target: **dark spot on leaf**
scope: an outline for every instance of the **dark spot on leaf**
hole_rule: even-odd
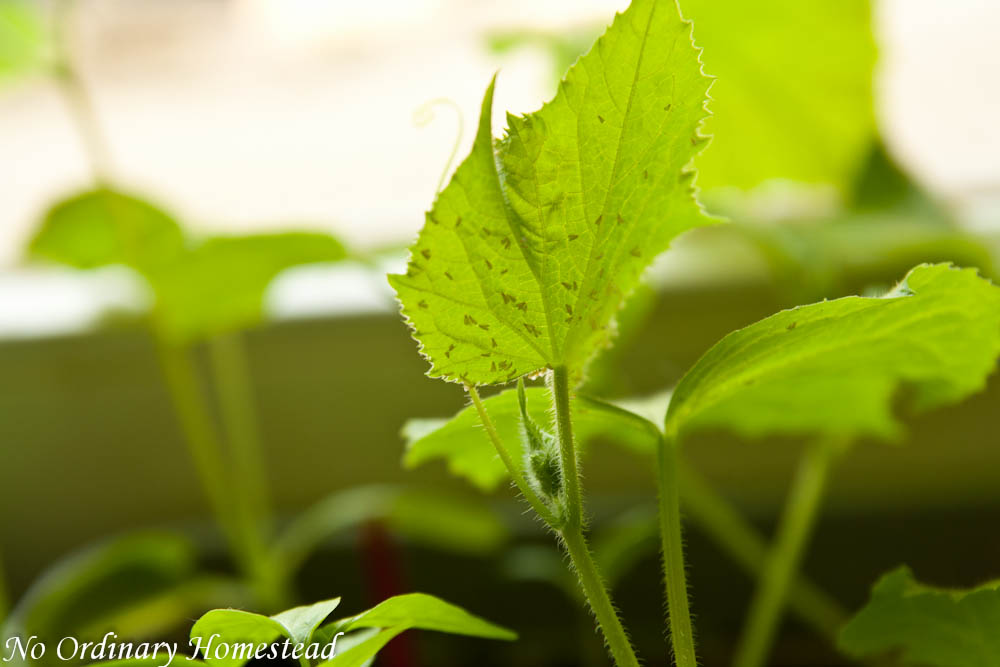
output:
[[[569,304],[565,304],[565,308],[568,314],[571,315],[573,314],[573,310],[571,305]]]
[[[488,269],[491,270],[492,270],[493,266],[491,262],[487,259],[484,258],[485,263]]]
[[[638,247],[634,247],[630,252],[631,255],[635,257],[641,257],[641,252],[639,248]]]
[[[522,312],[526,312],[527,310],[527,306],[526,302],[521,302],[516,305],[516,308],[522,311]]]
[[[671,104],[667,104],[664,108],[665,111],[670,111],[670,110],[672,106]]]
[[[574,286],[570,283],[562,281],[561,284],[564,288],[568,290],[572,290]]]
[[[573,241],[577,239],[579,235],[575,234],[571,234],[567,237],[569,241]]]
[[[624,224],[625,221],[624,220],[620,213],[618,214],[617,215],[617,222],[619,225]]]
[[[422,301],[418,302],[418,306],[423,309],[427,309],[428,305],[425,300],[420,300]]]
[[[491,338],[491,343],[492,347],[496,348],[497,347],[497,343],[494,338]]]
[[[786,330],[790,331],[796,328],[797,324],[797,322],[793,322],[787,326],[786,329]]]
[[[426,259],[430,260],[431,254],[430,250],[425,248],[420,251],[422,256]]]
[[[602,222],[603,216],[603,214],[600,214],[595,221],[594,225],[600,226]]]
[[[462,223],[462,217],[460,216],[458,216],[455,223],[455,227],[458,228]]]
[[[509,249],[511,244],[509,237],[504,237],[501,242],[505,249]]]
[[[597,291],[598,290],[594,289],[588,294],[589,298],[593,300],[597,300]]]
[[[488,324],[478,324],[479,328],[483,329],[488,331],[490,327],[489,326]]]
[[[500,271],[500,275],[502,275],[506,274],[509,270],[510,269],[505,268]]]
[[[483,353],[481,353],[481,357],[487,358],[491,356],[491,353],[487,352]]]
[[[602,124],[606,121],[605,120],[602,116],[598,115],[598,119]]]
[[[490,371],[492,372],[496,372],[497,370],[497,366],[495,361],[491,363],[491,366]]]
[[[450,273],[446,271],[444,274],[449,280],[454,280],[453,276]]]
[[[648,179],[648,170],[646,169],[644,169],[643,176],[644,179]]]
[[[471,316],[465,313],[464,318],[464,324],[469,325],[473,325],[477,324],[476,320]]]

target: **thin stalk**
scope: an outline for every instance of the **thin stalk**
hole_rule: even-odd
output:
[[[581,530],[577,528],[561,531],[561,537],[578,576],[582,588],[606,641],[615,663],[619,667],[638,667],[638,662],[625,630],[616,611]]]
[[[110,158],[108,144],[100,125],[91,97],[70,53],[69,36],[71,29],[72,14],[75,4],[72,0],[63,0],[58,6],[55,18],[55,75],[59,88],[69,108],[72,121],[76,124],[79,136],[84,145],[84,152],[96,180],[100,185],[108,182],[110,175]]]
[[[568,373],[565,367],[554,368],[551,375],[551,390],[555,414],[563,480],[566,493],[566,527],[567,531],[580,530],[583,524],[582,517],[583,513],[582,500],[580,489],[580,474],[576,454],[575,441],[573,435],[570,407],[570,393]]]
[[[285,596],[285,582],[275,579],[276,572],[267,559],[267,546],[273,516],[249,370],[243,341],[239,332],[213,337],[208,344],[208,353],[222,422],[227,438],[229,459],[233,462],[231,477],[240,534],[253,568],[252,576],[264,601],[278,605]]]
[[[658,449],[658,460],[659,512],[669,629],[675,664],[679,667],[693,667],[697,665],[692,623],[690,615],[684,558],[678,482],[676,440],[662,436]]]
[[[767,563],[767,546],[765,541],[752,526],[691,467],[678,460],[678,467],[681,502],[686,512],[737,564],[753,577],[762,577]],[[792,582],[788,594],[788,607],[820,634],[832,640],[848,618],[848,613],[838,602],[800,573]]]
[[[767,559],[765,568],[754,595],[744,630],[736,652],[735,667],[759,667],[765,663],[775,640],[789,588],[799,569],[807,543],[814,528],[836,445],[827,439],[812,444],[802,458],[788,496],[775,540]]]
[[[167,344],[157,337],[156,344],[159,361],[174,408],[203,489],[219,524],[238,562],[244,571],[250,574],[254,573],[254,550],[239,519],[239,508],[233,503],[232,482],[224,460],[217,431],[206,408],[206,401],[190,349]]]
[[[499,436],[494,425],[485,408],[475,387],[466,384],[466,389],[479,415],[484,427],[500,458],[518,489],[535,511],[549,526],[554,527],[558,526],[558,520],[546,503],[541,499],[527,481],[518,465],[514,462]]]

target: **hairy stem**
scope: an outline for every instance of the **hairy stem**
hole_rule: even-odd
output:
[[[679,667],[694,667],[697,663],[689,605],[684,558],[678,482],[676,440],[662,437],[658,449],[658,463],[659,513],[670,637],[675,664]]]
[[[494,425],[485,408],[475,387],[467,385],[466,389],[478,413],[484,427],[500,458],[518,489],[539,516],[550,526],[554,527],[558,525],[557,519],[549,507],[536,493],[525,478],[519,465],[514,462],[499,436]]]
[[[467,390],[475,406],[488,435],[515,484],[535,510],[552,529],[558,532],[573,564],[586,599],[594,614],[617,667],[638,667],[638,662],[623,626],[619,618],[582,532],[582,523],[579,519],[582,514],[575,451],[570,452],[571,469],[575,472],[576,481],[575,504],[568,503],[567,511],[570,516],[575,512],[577,519],[574,525],[565,517],[557,517],[526,481],[520,468],[513,460],[500,438],[475,388],[467,385]],[[560,451],[565,455],[564,437],[568,438],[572,448],[572,431],[569,422],[569,393],[567,377],[564,371],[553,383],[553,401],[557,406],[557,420],[562,421],[558,414],[565,416],[566,423],[559,426]]]
[[[686,512],[737,564],[754,577],[762,577],[767,561],[767,546],[765,541],[750,524],[691,467],[678,460],[680,497]],[[791,583],[788,593],[788,607],[820,634],[832,640],[848,618],[848,612],[834,599],[800,573]]]
[[[828,440],[821,440],[809,447],[800,463],[787,499],[776,537],[754,595],[734,663],[735,667],[759,667],[766,662],[775,638],[790,585],[797,573],[808,541],[813,530],[826,483],[836,444]]]
[[[620,667],[638,667],[638,662],[625,630],[620,620],[582,532],[579,528],[567,529],[561,532],[562,540],[569,555],[587,600],[596,618],[616,665]]]
[[[568,373],[565,367],[554,368],[551,375],[551,390],[555,414],[563,480],[566,496],[566,527],[568,531],[582,529],[583,506],[580,488],[580,475],[572,426],[570,407],[570,393]]]

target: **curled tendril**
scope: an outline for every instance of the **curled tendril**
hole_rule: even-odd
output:
[[[437,184],[436,193],[440,192],[444,186],[446,177],[450,172],[458,152],[464,133],[464,117],[460,106],[453,100],[449,98],[437,98],[428,101],[416,109],[413,114],[413,124],[418,127],[425,127],[435,120],[435,107],[448,107],[454,111],[457,119],[457,133],[451,152]]]

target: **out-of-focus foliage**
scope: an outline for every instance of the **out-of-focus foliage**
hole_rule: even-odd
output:
[[[125,636],[152,636],[174,630],[181,621],[202,609],[217,604],[240,604],[246,597],[246,592],[231,580],[199,572],[195,548],[191,542],[179,536],[158,533],[133,535],[110,541],[74,555],[50,570],[24,595],[6,623],[1,639],[16,635],[27,636],[36,635],[43,640],[57,640],[70,635],[88,638],[102,636],[111,626]]]
[[[406,274],[390,276],[423,353],[432,363],[431,375],[478,385],[503,383],[546,367],[565,366],[575,375],[609,338],[609,326],[624,297],[634,289],[644,268],[681,232],[709,222],[695,201],[689,163],[704,141],[698,130],[705,113],[703,102],[709,81],[701,74],[697,50],[691,46],[690,25],[680,20],[674,3],[636,0],[567,74],[555,98],[539,111],[520,118],[509,115],[507,136],[495,144],[491,127],[492,85],[487,92],[474,148],[437,199],[414,246]]]
[[[493,491],[507,476],[507,471],[498,459],[492,444],[484,431],[478,427],[480,420],[474,407],[467,407],[451,419],[436,419],[412,420],[404,426],[403,434],[408,442],[403,464],[411,468],[434,459],[445,459],[451,472],[464,478],[485,491]],[[647,452],[652,450],[658,435],[657,428],[642,418],[598,400],[577,396],[573,406],[574,426],[578,440],[583,443],[601,437]],[[523,455],[519,427],[520,415],[516,390],[508,390],[485,399],[484,404],[500,435],[515,461],[523,461]],[[527,408],[534,420],[541,424],[551,424],[549,392],[543,388],[527,388]]]
[[[712,116],[706,123],[706,131],[714,136],[711,144],[697,162],[700,186],[705,189],[721,187],[749,188],[771,178],[834,185],[844,191],[861,163],[874,134],[872,79],[876,50],[871,27],[871,6],[867,0],[819,0],[811,2],[772,0],[748,3],[737,0],[687,0],[683,5],[684,16],[694,21],[696,41],[704,50],[705,72],[718,78],[710,91]]]
[[[44,66],[48,41],[44,22],[38,11],[37,3],[20,0],[0,0],[0,85],[6,79],[21,75],[30,74]]]
[[[870,601],[842,630],[838,643],[840,650],[857,659],[873,658],[892,652],[902,657],[903,664],[933,667],[952,667],[956,666],[997,667],[1000,663],[1000,581],[991,582],[970,590],[960,590],[936,588],[917,582],[909,568],[901,567],[881,578],[874,587]]]
[[[982,388],[1000,353],[1000,290],[971,269],[957,269],[947,265],[926,265],[914,268],[896,288],[881,298],[850,297],[786,310],[727,336],[700,359],[675,389],[666,420],[666,433],[673,435],[704,427],[725,428],[751,437],[775,433],[805,435],[818,432],[849,437],[867,435],[890,438],[899,435],[901,426],[893,411],[893,400],[901,388],[914,410],[957,401]]]
[[[508,537],[507,527],[497,514],[480,499],[466,497],[443,491],[385,486],[359,487],[331,495],[294,519],[276,540],[272,548],[276,566],[293,573],[309,555],[333,535],[370,521],[381,521],[394,534],[431,547],[454,552],[489,553],[499,547]]]
[[[154,324],[169,341],[189,342],[255,325],[263,318],[264,294],[272,279],[283,270],[301,264],[339,261],[347,257],[343,245],[330,235],[316,232],[293,232],[199,239],[189,239],[175,219],[159,208],[143,200],[102,187],[64,200],[51,208],[30,243],[29,252],[34,257],[87,269],[113,264],[125,264],[146,278],[155,297]]]

